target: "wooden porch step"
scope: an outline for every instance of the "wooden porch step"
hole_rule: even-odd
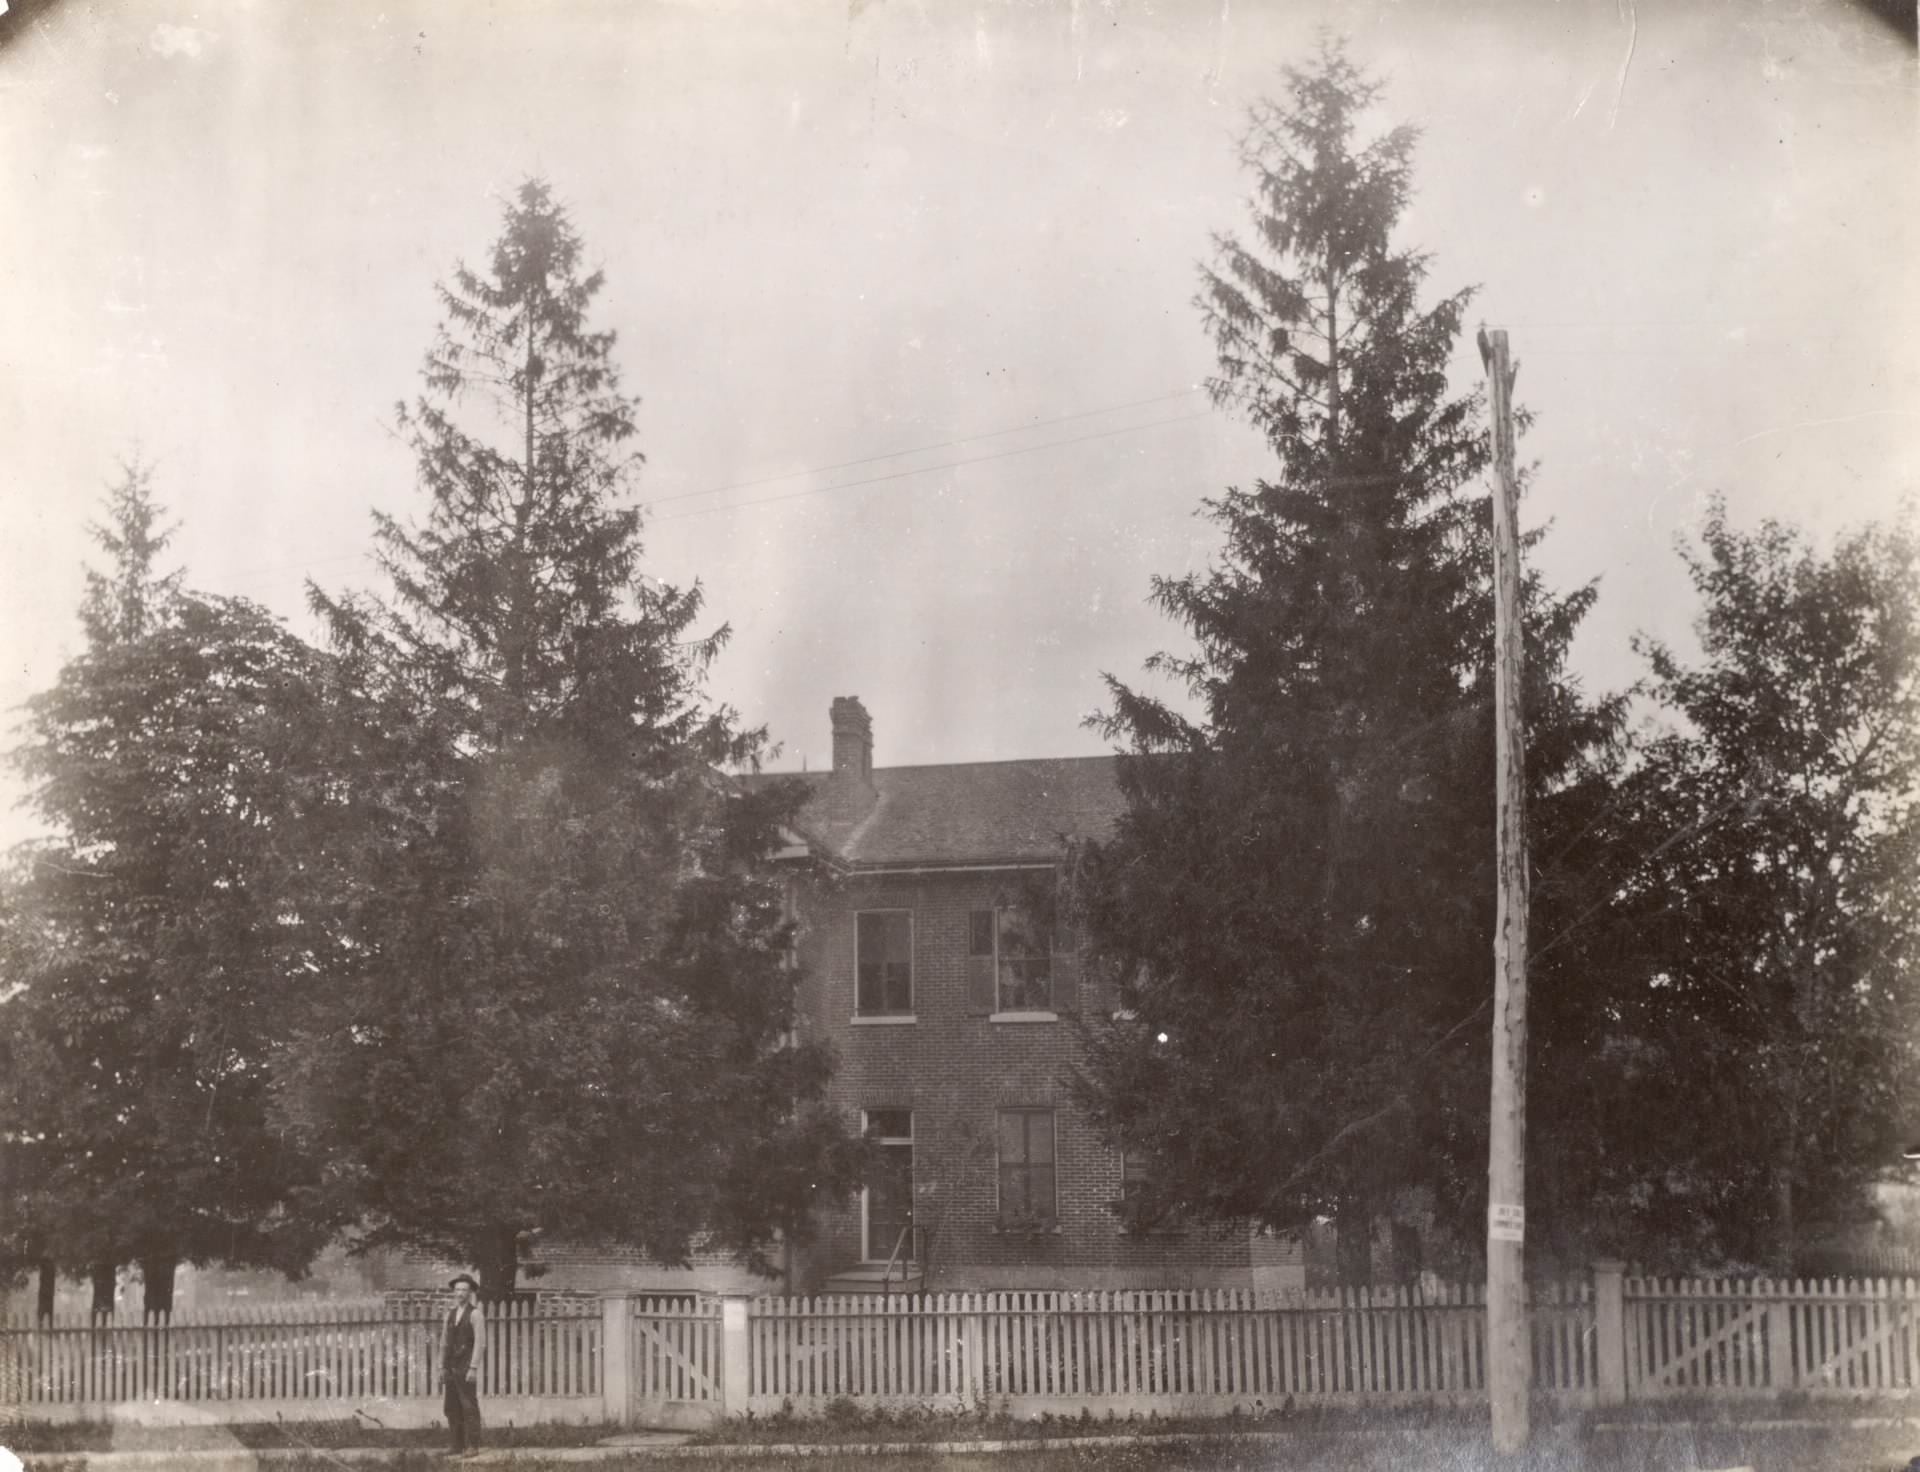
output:
[[[919,1291],[923,1282],[922,1270],[917,1264],[904,1267],[896,1264],[889,1280],[884,1264],[859,1264],[840,1270],[826,1280],[822,1291],[828,1294],[878,1294],[885,1290],[888,1294]]]

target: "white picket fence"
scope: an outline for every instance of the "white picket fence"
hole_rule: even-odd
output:
[[[326,1301],[129,1318],[90,1317],[41,1323],[19,1317],[0,1324],[0,1402],[29,1415],[75,1415],[108,1407],[230,1405],[290,1415],[340,1415],[353,1406],[438,1403],[442,1316],[429,1309],[396,1310],[376,1301]],[[554,1317],[524,1303],[492,1306],[485,1315],[486,1351],[481,1360],[481,1395],[508,1402],[600,1402],[602,1315]]]
[[[1920,1286],[1914,1279],[1855,1281],[1689,1281],[1634,1278],[1624,1281],[1625,1394],[1634,1400],[1676,1396],[1753,1397],[1791,1391],[1818,1396],[1905,1396],[1920,1391]]]
[[[1485,1304],[1480,1288],[1455,1287],[1427,1296],[1399,1288],[1283,1297],[1249,1291],[1031,1292],[755,1301],[749,1317],[749,1407],[759,1413],[787,1406],[804,1411],[841,1397],[872,1403],[962,1405],[996,1401],[1033,1409],[1072,1406],[1215,1408],[1295,1403],[1469,1401],[1485,1395]],[[1581,1398],[1597,1393],[1589,1286],[1536,1292],[1532,1316],[1535,1383],[1543,1391]]]
[[[691,1418],[696,1422],[722,1412],[724,1391],[722,1304],[712,1297],[694,1302],[640,1298],[629,1301],[631,1351],[626,1369],[633,1419],[647,1425]]]
[[[560,1316],[520,1304],[490,1312],[480,1392],[496,1418],[703,1425],[729,1413],[822,1412],[832,1403],[1065,1413],[1196,1412],[1283,1405],[1476,1404],[1486,1397],[1485,1289],[1473,1284],[1424,1293],[1400,1289],[1288,1295],[1251,1291],[1003,1292],[792,1299],[609,1297],[583,1316]],[[1914,1280],[1806,1283],[1626,1279],[1618,1264],[1597,1264],[1592,1282],[1533,1287],[1528,1301],[1534,1393],[1569,1406],[1669,1397],[1760,1398],[1788,1392],[1845,1397],[1911,1396],[1920,1391],[1920,1287]],[[391,1310],[377,1303],[322,1303],[145,1320],[0,1324],[0,1406],[43,1419],[181,1411],[233,1419],[371,1414],[387,1424],[426,1424],[439,1416],[439,1313]]]

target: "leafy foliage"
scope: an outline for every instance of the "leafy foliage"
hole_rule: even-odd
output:
[[[1609,1038],[1587,1090],[1596,1136],[1564,1162],[1602,1245],[1664,1263],[1730,1262],[1792,1271],[1795,1254],[1820,1230],[1865,1213],[1865,1188],[1899,1158],[1900,1129],[1913,1115],[1916,897],[1920,895],[1920,553],[1910,526],[1861,529],[1823,555],[1798,531],[1774,521],[1739,531],[1716,500],[1686,561],[1702,604],[1697,662],[1648,639],[1649,689],[1669,718],[1641,744],[1637,766],[1606,821],[1623,853],[1616,899],[1601,935],[1613,962],[1585,1003]]]
[[[1285,100],[1257,108],[1242,153],[1254,180],[1250,237],[1219,239],[1198,302],[1219,354],[1212,394],[1263,430],[1277,461],[1271,478],[1204,503],[1224,548],[1207,571],[1154,582],[1155,601],[1191,634],[1194,653],[1158,655],[1148,667],[1184,685],[1198,716],[1113,680],[1106,730],[1131,753],[1121,768],[1129,809],[1113,841],[1087,854],[1079,887],[1094,947],[1123,987],[1127,1018],[1096,1043],[1084,1090],[1107,1132],[1153,1159],[1139,1207],[1298,1228],[1330,1210],[1364,1221],[1410,1188],[1427,1188],[1445,1212],[1464,1219],[1485,1199],[1486,1005],[1491,990],[1493,803],[1491,542],[1488,501],[1467,489],[1490,457],[1477,394],[1449,395],[1446,369],[1471,293],[1420,303],[1429,262],[1392,238],[1411,191],[1412,129],[1361,142],[1356,130],[1381,90],[1330,43],[1309,69],[1288,72]],[[1526,586],[1532,790],[1541,827],[1592,797],[1617,709],[1587,704],[1561,670],[1567,645],[1594,592],[1553,598],[1533,579]]]
[[[850,1187],[857,1148],[821,1104],[828,1060],[789,1041],[795,985],[779,883],[764,861],[801,794],[780,785],[747,794],[717,772],[757,760],[764,736],[701,700],[701,677],[726,632],[693,638],[701,591],[660,586],[640,576],[640,514],[621,503],[634,470],[635,401],[622,394],[611,334],[586,325],[601,276],[582,273],[580,240],[543,183],[519,190],[485,271],[461,267],[441,293],[446,320],[427,360],[423,395],[402,413],[430,507],[422,526],[381,517],[375,530],[393,591],[388,602],[315,596],[341,656],[334,743],[325,764],[340,780],[315,863],[338,948],[285,1071],[287,1115],[328,1152],[373,1241],[407,1242],[479,1264],[489,1293],[510,1287],[527,1241],[540,1234],[633,1243],[674,1262],[702,1238],[755,1254],[777,1229],[800,1233],[813,1198]]]

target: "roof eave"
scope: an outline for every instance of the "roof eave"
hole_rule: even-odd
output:
[[[1051,856],[1011,856],[947,859],[841,860],[840,864],[846,872],[854,874],[930,874],[1054,869],[1066,861],[1064,853]]]

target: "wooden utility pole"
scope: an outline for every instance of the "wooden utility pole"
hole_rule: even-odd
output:
[[[1525,756],[1522,700],[1523,634],[1514,433],[1511,396],[1516,369],[1510,368],[1507,332],[1481,330],[1479,343],[1491,386],[1493,454],[1497,482],[1494,498],[1497,895],[1489,1158],[1487,1364],[1494,1448],[1503,1455],[1521,1452],[1528,1440],[1529,1348],[1524,1275],[1526,1008],[1528,881],[1525,845]]]

